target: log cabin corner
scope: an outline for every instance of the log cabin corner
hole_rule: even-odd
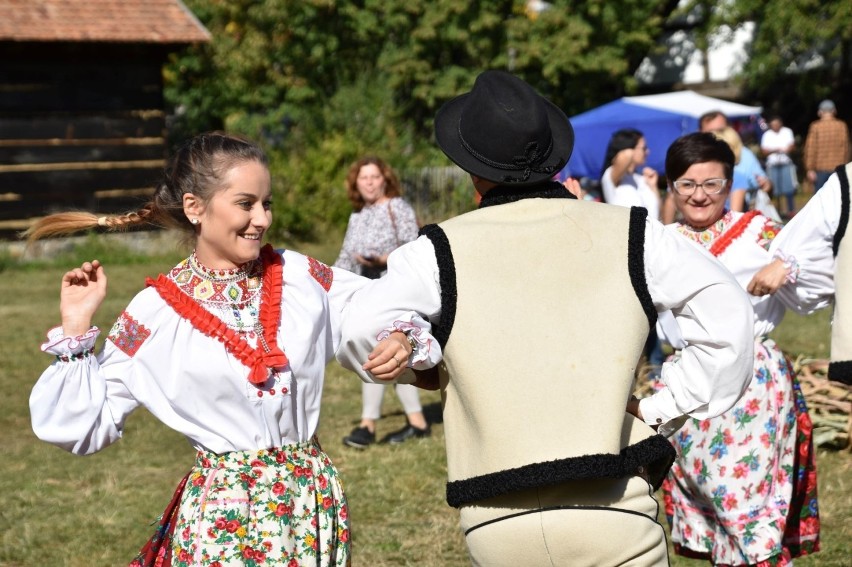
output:
[[[167,148],[162,69],[169,54],[193,43],[210,41],[210,34],[180,0],[0,0],[0,197],[0,238],[11,238],[36,218],[56,211],[82,208],[103,214],[132,210],[149,197],[163,170]]]

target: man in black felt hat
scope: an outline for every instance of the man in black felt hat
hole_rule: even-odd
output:
[[[460,520],[474,565],[667,565],[666,541],[653,493],[676,455],[663,434],[671,434],[687,415],[702,419],[721,414],[736,403],[752,374],[752,309],[741,288],[721,265],[687,241],[646,217],[646,210],[579,201],[552,177],[567,163],[575,139],[567,116],[520,79],[499,70],[479,74],[471,91],[444,104],[435,119],[437,142],[448,157],[468,173],[481,198],[480,209],[422,229],[420,238],[390,254],[387,276],[371,283],[354,296],[344,321],[339,360],[368,381],[378,381],[401,362],[380,354],[360,365],[388,330],[387,321],[408,334],[413,347],[407,365],[419,373],[418,385],[442,389],[448,473],[447,502],[460,510]],[[658,311],[673,310],[687,342],[676,360],[662,367],[664,389],[640,401],[630,398],[637,362]]]

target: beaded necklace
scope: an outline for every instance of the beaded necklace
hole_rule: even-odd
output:
[[[245,333],[252,337],[259,332],[258,319],[263,271],[263,263],[256,259],[236,268],[225,270],[209,269],[201,263],[194,253],[171,270],[169,276],[186,294],[194,299],[206,309],[221,319],[232,329],[238,332]]]

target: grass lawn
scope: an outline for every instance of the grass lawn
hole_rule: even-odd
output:
[[[37,440],[31,432],[27,402],[31,386],[51,359],[37,350],[47,329],[58,322],[58,283],[64,268],[49,264],[27,269],[6,265],[0,285],[0,379],[0,442],[5,456],[0,463],[0,491],[7,495],[0,516],[0,566],[125,566],[150,534],[152,521],[162,512],[177,483],[191,465],[194,454],[187,442],[140,410],[129,419],[123,440],[98,454],[79,458]],[[320,440],[341,471],[352,510],[354,566],[459,566],[468,564],[456,512],[444,503],[445,460],[439,394],[427,391],[421,395],[427,414],[433,421],[433,437],[395,446],[376,446],[362,452],[344,447],[340,440],[358,421],[360,410],[360,382],[333,362],[328,366]],[[818,452],[823,552],[796,562],[797,567],[851,565],[852,457],[848,452]],[[146,277],[168,268],[178,255],[147,260],[120,258],[107,263],[110,292],[95,324],[107,330]],[[828,349],[827,312],[808,317],[789,316],[775,335],[781,346],[793,354],[824,357]],[[396,397],[387,391],[379,435],[403,426],[404,416]],[[302,248],[324,261],[333,261],[339,241],[330,245]],[[673,558],[673,566],[701,564],[695,561]]]

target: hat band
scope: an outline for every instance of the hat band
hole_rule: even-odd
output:
[[[556,166],[541,166],[540,164],[550,156],[553,146],[553,141],[552,136],[548,146],[544,152],[539,152],[538,146],[538,142],[534,141],[527,143],[524,149],[525,154],[521,156],[513,156],[513,163],[509,164],[499,162],[491,160],[480,154],[472,147],[467,143],[462,134],[460,124],[458,130],[459,138],[463,147],[473,156],[487,165],[499,169],[517,171],[523,169],[522,177],[519,178],[507,175],[503,177],[502,182],[525,182],[530,176],[532,172],[538,173],[551,174],[556,172]]]

